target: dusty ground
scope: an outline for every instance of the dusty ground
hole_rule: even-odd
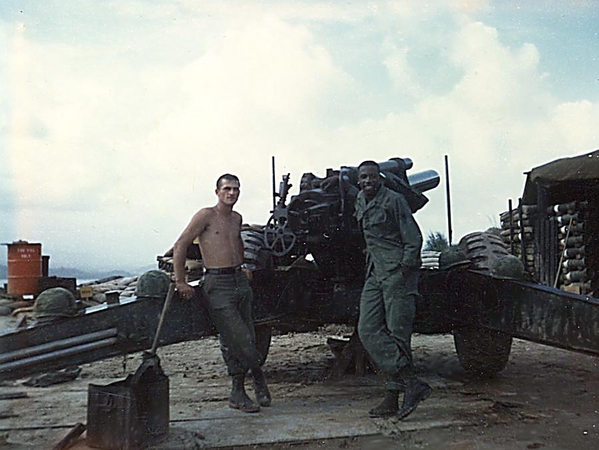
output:
[[[434,387],[434,394],[404,422],[368,418],[366,412],[383,394],[378,376],[357,377],[349,375],[338,381],[328,380],[333,356],[326,344],[326,336],[346,334],[349,329],[329,327],[317,332],[274,336],[269,357],[265,369],[274,398],[272,407],[263,409],[261,413],[250,415],[229,409],[226,404],[229,383],[215,338],[179,344],[159,349],[159,356],[170,381],[170,435],[168,440],[154,449],[234,448],[291,449],[461,449],[599,449],[599,358],[551,348],[523,341],[515,341],[508,367],[496,378],[486,381],[471,380],[463,372],[456,357],[451,336],[415,336],[413,344],[417,372]],[[87,384],[109,384],[136,370],[140,361],[138,354],[125,358],[117,358],[84,366],[80,379],[46,388],[26,388],[20,381],[1,384],[0,393],[26,393],[26,398],[0,401],[0,447],[13,450],[51,448],[78,422],[86,422]],[[72,449],[88,449],[83,438]]]

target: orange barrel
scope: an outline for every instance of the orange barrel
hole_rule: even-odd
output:
[[[10,244],[6,244],[8,248],[8,258],[7,262],[8,282],[7,290],[9,295],[15,295],[38,294],[39,283],[42,273],[42,266],[41,243],[29,243],[26,241],[16,241]]]

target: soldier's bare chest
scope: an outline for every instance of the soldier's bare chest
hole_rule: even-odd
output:
[[[219,216],[215,216],[209,223],[206,230],[206,234],[218,238],[228,238],[232,236],[238,235],[240,230],[239,225],[236,220],[234,216],[227,217]]]

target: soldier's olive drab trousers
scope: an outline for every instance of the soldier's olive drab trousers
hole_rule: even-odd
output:
[[[259,368],[264,359],[256,348],[252,312],[253,294],[245,273],[242,271],[237,273],[228,275],[218,275],[206,274],[202,289],[211,318],[219,333],[223,350],[223,356],[227,365],[229,375],[233,376],[246,373],[250,369]]]
[[[399,270],[385,277],[377,277],[372,270],[367,277],[362,292],[360,306],[360,314],[358,326],[358,333],[365,348],[375,363],[387,378],[386,385],[386,390],[400,390],[402,386],[400,374],[401,370],[412,366],[411,339],[415,309],[415,302],[419,273],[417,269],[410,269],[403,273]]]

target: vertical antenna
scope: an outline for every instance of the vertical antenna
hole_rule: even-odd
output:
[[[448,159],[448,155],[444,155],[445,165],[445,170],[446,192],[447,215],[448,227],[448,241],[449,245],[452,245],[452,236],[453,232],[452,227],[451,204],[450,192],[449,169]]]
[[[276,179],[275,181],[276,176],[275,171],[275,157],[273,156],[271,157],[272,171],[272,194],[273,208],[271,212],[274,212],[276,205],[276,194],[277,196],[275,184],[276,186]]]

